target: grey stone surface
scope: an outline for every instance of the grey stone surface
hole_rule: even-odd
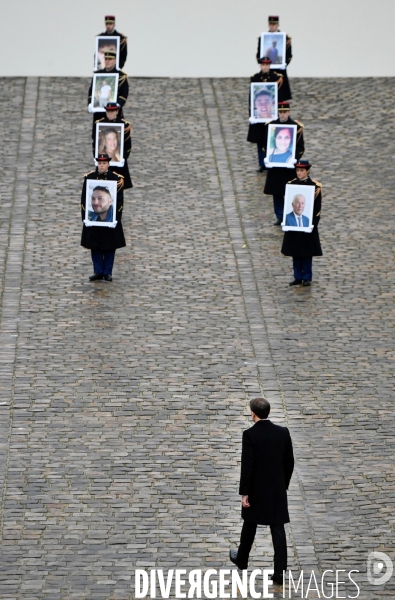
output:
[[[9,143],[6,156],[0,243],[2,270],[0,353],[0,426],[2,529],[0,599],[15,598],[132,598],[131,579],[134,568],[229,568],[228,548],[237,544],[241,524],[237,494],[241,433],[249,424],[248,399],[263,391],[273,405],[273,419],[290,427],[295,446],[296,472],[290,488],[289,565],[292,570],[365,569],[369,551],[384,550],[394,559],[393,383],[394,375],[393,243],[390,214],[394,174],[389,159],[394,148],[393,80],[374,80],[380,90],[373,104],[365,105],[363,91],[373,80],[293,80],[294,116],[306,123],[306,156],[314,162],[314,174],[324,185],[321,230],[324,257],[314,261],[314,281],[311,289],[289,289],[290,260],[280,255],[282,233],[272,226],[271,200],[262,195],[264,176],[255,174],[255,148],[246,143],[246,81],[133,79],[127,117],[133,122],[132,177],[136,187],[126,194],[124,224],[128,248],[117,252],[113,284],[87,282],[91,270],[89,253],[80,247],[79,198],[83,173],[91,169],[90,116],[85,110],[86,79],[6,79],[7,93],[13,118],[5,110],[1,120]],[[270,535],[261,527],[251,558],[251,568],[269,568],[273,562]],[[361,572],[362,598],[394,597],[394,584],[370,589]],[[368,163],[373,147],[385,149],[383,164]]]

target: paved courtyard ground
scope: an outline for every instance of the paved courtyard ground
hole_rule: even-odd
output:
[[[241,434],[249,425],[248,399],[262,393],[272,402],[272,419],[291,428],[297,465],[289,493],[291,523],[288,527],[289,567],[294,572],[356,569],[361,599],[395,598],[395,576],[384,586],[371,586],[365,577],[368,552],[383,551],[395,560],[394,384],[395,380],[395,255],[393,209],[395,141],[394,79],[293,79],[293,117],[305,123],[306,156],[313,164],[312,176],[323,183],[323,205],[320,231],[324,256],[313,261],[313,287],[290,289],[291,259],[280,255],[282,232],[274,226],[271,198],[262,195],[265,175],[256,174],[256,147],[246,143],[248,86],[246,80],[132,79],[126,116],[133,124],[131,171],[135,187],[125,194],[124,227],[128,247],[116,253],[113,283],[89,283],[90,253],[80,247],[79,205],[83,174],[92,169],[91,116],[85,110],[88,79],[2,79],[3,181],[1,195],[0,245],[1,287],[0,380],[1,599],[132,599],[134,568],[231,568],[227,552],[237,544],[241,525],[238,490]],[[272,567],[271,535],[260,527],[251,557],[251,569]]]

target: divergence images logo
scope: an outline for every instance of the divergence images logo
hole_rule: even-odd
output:
[[[389,556],[382,552],[374,551],[368,554],[367,569],[367,575],[369,583],[376,586],[383,585],[388,582],[391,577],[393,573],[393,564]]]

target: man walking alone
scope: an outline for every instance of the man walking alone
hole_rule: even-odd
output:
[[[247,569],[250,551],[255,537],[257,525],[270,525],[274,551],[274,573],[271,579],[276,583],[283,584],[283,573],[287,568],[287,548],[284,524],[290,522],[287,501],[287,491],[294,468],[294,461],[292,443],[289,431],[286,427],[276,425],[269,420],[270,404],[266,399],[256,398],[250,401],[250,407],[254,424],[251,428],[243,432],[242,445],[241,473],[239,493],[242,497],[242,517],[244,521],[238,550],[230,550],[230,560],[240,569]]]

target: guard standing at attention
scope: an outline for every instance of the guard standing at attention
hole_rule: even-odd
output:
[[[279,73],[283,74],[284,81],[283,84],[283,100],[290,100],[292,97],[286,68],[284,69],[276,69]],[[272,33],[280,32],[279,25],[279,16],[268,16],[268,24],[269,32]],[[287,66],[289,65],[292,59],[292,52],[291,37],[288,35],[286,35],[286,59],[285,61]],[[257,59],[259,63],[261,51],[261,37],[258,38]]]
[[[288,183],[295,185],[309,185],[315,187],[313,212],[313,229],[310,233],[301,231],[285,231],[281,252],[286,256],[291,256],[293,259],[294,280],[288,285],[293,286],[301,285],[306,286],[311,286],[312,276],[312,260],[313,256],[322,256],[322,252],[318,229],[318,224],[320,220],[322,201],[322,184],[319,182],[310,178],[310,171],[311,165],[308,160],[299,160],[296,164],[296,178]]]
[[[282,221],[283,216],[285,185],[296,176],[295,168],[280,167],[268,168],[267,176],[263,193],[269,195],[273,195],[273,202],[276,219],[273,225],[280,226]],[[303,124],[296,120],[292,120],[290,116],[290,106],[289,102],[281,102],[278,106],[278,110],[279,118],[271,123],[284,125],[288,124],[297,126],[296,150],[295,157],[297,161],[303,156],[304,150]],[[266,148],[267,140],[266,138],[264,151],[266,155]],[[266,125],[266,131],[268,130]]]
[[[115,171],[124,178],[124,190],[132,188],[133,186],[127,162],[132,146],[131,129],[131,125],[128,121],[118,116],[119,106],[116,102],[110,102],[105,106],[106,112],[105,116],[97,119],[94,124],[92,134],[92,140],[93,154],[95,157],[96,137],[96,131],[97,129],[96,124],[105,123],[113,123],[115,124],[120,123],[124,125],[123,155],[124,165],[112,167],[110,163],[110,170]],[[109,153],[108,148],[104,148],[102,152]],[[101,151],[99,147],[99,152]]]
[[[115,250],[126,246],[121,220],[123,212],[123,177],[114,172],[110,171],[109,167],[110,157],[106,154],[99,154],[97,158],[98,165],[95,171],[92,171],[84,176],[84,182],[81,197],[81,216],[84,223],[82,232],[81,245],[86,248],[91,250],[94,274],[88,278],[91,281],[103,280],[108,282],[112,282],[112,272],[115,256]],[[85,224],[86,212],[86,192],[87,180],[94,180],[103,181],[103,184],[98,183],[98,186],[105,188],[105,180],[117,181],[116,222],[116,227],[110,227],[88,226]]]
[[[277,92],[278,102],[283,99],[282,89],[283,79],[283,75],[279,72],[270,69],[271,59],[267,57],[258,60],[261,66],[261,70],[250,78],[250,83],[261,82],[277,83]],[[265,156],[265,152],[262,148],[266,145],[267,135],[266,123],[256,123],[254,124],[250,124],[247,139],[248,142],[257,144],[259,168],[256,170],[261,173],[265,170],[264,160]],[[251,96],[249,96],[249,115],[250,113],[250,108]]]
[[[129,86],[127,74],[121,70],[116,69],[116,53],[113,51],[108,51],[104,53],[105,61],[105,68],[97,71],[96,73],[119,73],[117,97],[117,102],[120,106],[119,112],[119,116],[123,118],[122,108],[125,104],[127,100],[129,91]],[[89,112],[93,112],[92,101],[92,96],[93,78],[89,87],[88,98],[88,108]],[[96,115],[94,114],[93,124],[96,119]]]
[[[107,15],[105,18],[105,23],[106,31],[98,35],[102,36],[106,36],[119,37],[120,39],[120,51],[119,66],[121,70],[126,62],[127,54],[127,37],[120,33],[115,29],[115,16],[111,15]]]

